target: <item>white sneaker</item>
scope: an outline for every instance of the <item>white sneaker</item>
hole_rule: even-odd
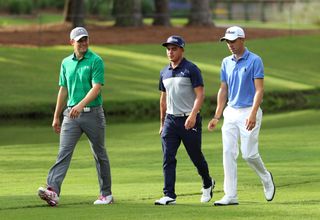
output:
[[[112,195],[104,196],[101,195],[93,204],[96,205],[102,205],[111,204],[115,201],[114,200]]]
[[[41,199],[46,201],[50,206],[56,206],[58,204],[59,200],[59,198],[56,192],[54,192],[50,187],[44,188],[46,187],[39,187],[38,191],[38,195]]]
[[[215,186],[215,182],[216,181],[212,180],[212,185],[208,188],[207,189],[203,188],[201,189],[202,193],[201,200],[200,199],[201,203],[205,203],[210,201],[213,195],[212,190],[213,190]]]
[[[235,197],[230,197],[225,195],[222,199],[214,202],[214,205],[217,206],[222,206],[233,205],[237,205],[239,204],[237,198]]]
[[[266,182],[262,182],[263,184],[264,191],[265,197],[267,201],[272,201],[274,197],[276,188],[273,180],[273,176],[272,176],[271,172],[268,171],[270,175],[269,181],[265,183]]]
[[[165,196],[161,198],[160,199],[155,201],[155,205],[172,205],[176,204],[176,200],[167,196]]]

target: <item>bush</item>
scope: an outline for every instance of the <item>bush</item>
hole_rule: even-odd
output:
[[[65,1],[63,0],[13,0],[0,0],[0,11],[3,12],[8,12],[11,14],[15,14],[19,15],[24,14],[32,14],[32,12],[36,9],[44,9],[51,8],[60,9],[60,10],[64,8]]]
[[[144,17],[153,17],[153,16],[155,12],[155,7],[153,1],[146,0],[142,0],[141,5],[141,10]]]
[[[275,10],[268,14],[270,14],[269,20],[273,20],[280,21],[287,20],[289,24],[290,23],[301,24],[315,24],[320,26],[320,2],[315,0],[311,1],[305,1],[301,2],[297,1],[293,3],[291,7],[287,7],[283,9],[283,13],[276,12]]]
[[[31,1],[27,0],[10,0],[8,3],[8,9],[11,14],[31,14],[33,10],[33,6]]]
[[[112,15],[113,1],[111,0],[86,0],[85,3],[86,11],[89,13],[87,14],[96,15],[103,19],[107,19],[111,17]]]

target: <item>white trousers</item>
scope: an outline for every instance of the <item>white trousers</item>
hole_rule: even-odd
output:
[[[223,113],[224,118],[224,122],[222,128],[223,152],[224,180],[224,191],[226,196],[235,198],[237,195],[237,160],[239,153],[239,146],[238,144],[240,140],[240,147],[243,159],[247,161],[248,165],[255,171],[262,181],[267,181],[269,177],[269,173],[267,171],[259,154],[258,149],[258,138],[261,125],[262,117],[262,111],[259,107],[256,118],[256,124],[254,128],[250,131],[246,130],[246,119],[248,118],[252,108],[251,107],[245,108],[237,109],[227,106]]]

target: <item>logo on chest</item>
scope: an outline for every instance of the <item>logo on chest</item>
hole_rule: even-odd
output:
[[[190,73],[188,69],[185,69],[181,71],[177,70],[179,71],[175,71],[172,73],[173,77],[185,77],[189,76],[189,72]]]
[[[91,69],[90,66],[81,66],[83,67],[79,67],[77,70],[78,73],[83,74],[89,73]]]

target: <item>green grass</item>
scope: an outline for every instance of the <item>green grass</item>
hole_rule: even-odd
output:
[[[0,16],[0,27],[5,27],[14,26],[19,25],[17,26],[28,25],[36,25],[51,24],[63,22],[63,18],[62,13],[60,14],[46,13],[41,13],[35,16]]]
[[[9,85],[2,87],[2,95],[0,99],[2,109],[27,108],[29,106],[38,106],[55,103],[58,86],[59,71],[61,59],[71,53],[73,47],[67,46],[61,46],[34,48],[28,48],[1,46],[0,53],[4,55],[0,57],[0,66],[1,72],[0,85]],[[168,63],[164,48],[159,45],[117,45],[99,46],[93,45],[92,49],[104,58],[106,69],[106,82],[103,92],[104,97],[106,101],[153,100],[157,101],[159,96],[158,87],[159,71]],[[320,85],[318,74],[319,65],[316,58],[320,51],[319,47],[312,46],[320,44],[320,39],[318,35],[311,36],[294,36],[270,39],[251,40],[247,41],[247,45],[250,50],[260,55],[264,61],[266,77],[265,79],[266,91],[314,89]],[[221,60],[229,54],[225,44],[214,42],[200,43],[187,44],[185,56],[196,63],[202,71],[205,83],[207,97],[216,94],[219,84],[219,75]],[[159,39],[160,43],[164,39]]]
[[[50,123],[41,125],[30,122],[8,125],[0,125],[0,214],[3,219],[92,219],[99,218],[114,219],[239,219],[317,219],[320,214],[318,207],[320,201],[319,148],[320,110],[310,110],[265,116],[260,137],[260,153],[266,165],[273,173],[277,188],[277,193],[273,202],[269,203],[265,201],[261,185],[257,177],[239,156],[238,163],[238,193],[240,205],[231,207],[213,207],[211,202],[207,204],[199,204],[201,181],[187,155],[183,146],[179,149],[178,156],[176,191],[178,195],[176,206],[166,207],[158,207],[153,205],[154,200],[161,196],[163,181],[161,163],[161,147],[158,133],[158,122],[120,124],[116,123],[108,124],[107,129],[107,147],[111,163],[113,183],[113,193],[116,199],[116,203],[110,206],[98,207],[91,205],[98,193],[98,187],[94,162],[86,139],[82,138],[76,148],[70,168],[63,185],[60,204],[58,208],[50,208],[37,198],[36,189],[44,183],[49,168],[54,162],[58,148],[58,138],[50,128]],[[208,120],[203,121],[203,150],[209,165],[211,173],[216,180],[217,186],[215,190],[214,199],[219,199],[223,194],[223,176],[220,126],[217,131],[210,133],[205,129]]]

